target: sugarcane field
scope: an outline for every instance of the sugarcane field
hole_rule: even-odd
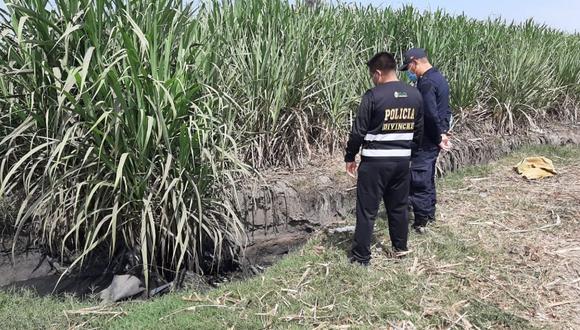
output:
[[[580,329],[580,4],[569,0],[490,2],[344,0],[0,0],[0,329]]]

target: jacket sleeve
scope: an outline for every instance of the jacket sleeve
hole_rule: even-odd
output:
[[[429,132],[432,136],[431,137],[438,145],[441,141],[441,134],[445,133],[444,125],[439,115],[437,104],[437,100],[436,96],[435,87],[432,82],[428,80],[425,80],[418,86],[423,98],[423,102],[424,124],[425,132]]]
[[[373,100],[370,91],[367,91],[362,97],[352,129],[346,147],[345,162],[353,162],[363,142],[368,130],[371,117]]]
[[[443,103],[446,105],[440,112],[439,114],[442,119],[442,124],[443,133],[447,133],[449,131],[450,127],[450,123],[452,114],[451,109],[449,100],[450,102],[449,90],[447,87],[444,92],[439,96],[446,101]]]
[[[419,104],[420,105],[417,110],[414,121],[414,131],[412,145],[412,151],[415,152],[421,146],[424,132],[424,123],[423,102],[421,97]]]

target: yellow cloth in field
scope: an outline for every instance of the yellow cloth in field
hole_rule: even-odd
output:
[[[544,178],[551,177],[557,174],[557,173],[551,160],[545,157],[527,157],[518,164],[514,169],[523,177],[530,180],[540,179]]]

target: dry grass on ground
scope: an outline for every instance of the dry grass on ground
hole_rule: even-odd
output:
[[[452,177],[444,181],[440,197],[442,224],[459,234],[464,231],[464,236],[490,253],[494,259],[493,266],[485,276],[479,277],[473,287],[480,296],[495,302],[502,308],[509,309],[516,304],[520,315],[536,324],[561,328],[580,328],[580,163],[580,152],[577,146],[559,149],[546,147],[522,151],[491,165],[479,168],[479,173],[456,180]],[[556,177],[538,181],[528,181],[518,177],[511,167],[524,157],[536,154],[551,156],[559,173]]]
[[[580,238],[578,224],[580,213],[580,149],[576,147],[537,147],[521,151],[490,165],[466,168],[439,180],[439,222],[425,235],[411,234],[410,241],[411,253],[403,259],[394,258],[384,246],[389,246],[384,220],[377,222],[376,243],[373,247],[373,264],[369,269],[348,264],[345,253],[350,243],[350,235],[329,236],[320,233],[299,250],[268,269],[261,275],[246,281],[230,283],[204,294],[188,291],[175,293],[143,303],[123,303],[111,306],[87,307],[96,303],[53,299],[39,299],[27,294],[0,294],[0,319],[11,328],[51,328],[182,329],[254,329],[258,328],[381,329],[531,329],[536,328],[579,329],[580,257]],[[516,175],[512,168],[522,157],[538,154],[552,158],[559,172],[558,176],[546,180],[530,182]]]

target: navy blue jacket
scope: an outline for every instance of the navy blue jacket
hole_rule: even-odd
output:
[[[417,86],[423,98],[424,130],[422,147],[425,148],[436,146],[441,142],[441,134],[448,133],[451,116],[451,110],[449,104],[449,86],[446,78],[434,67],[425,72],[423,76],[418,79]]]

